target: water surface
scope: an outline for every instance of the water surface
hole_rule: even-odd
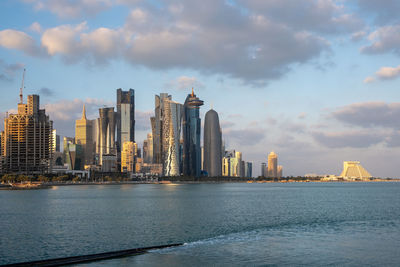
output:
[[[290,265],[390,265],[395,266],[400,264],[400,183],[320,183],[256,184],[230,183],[214,184],[146,185],[62,186],[46,190],[0,191],[0,264],[59,257],[73,256],[140,247],[184,242],[184,246],[153,251],[143,255],[82,265],[128,266],[159,265],[263,265],[267,264]]]

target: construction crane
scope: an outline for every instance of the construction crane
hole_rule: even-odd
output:
[[[26,69],[24,68],[23,74],[21,87],[20,90],[20,96],[19,94],[20,98],[20,104],[23,104],[23,93],[24,83],[25,73]]]

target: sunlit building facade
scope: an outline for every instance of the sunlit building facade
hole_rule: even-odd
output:
[[[81,119],[77,120],[76,119],[75,128],[75,143],[82,146],[84,160],[82,165],[89,165],[93,164],[94,153],[94,149],[93,134],[92,130],[93,128],[93,124],[91,120],[87,120],[86,116],[86,112],[85,105],[83,107]],[[82,170],[83,168],[85,166],[82,166]]]
[[[162,127],[161,141],[162,145],[162,159],[164,175],[167,176],[176,176],[180,175],[180,155],[179,151],[180,145],[180,137],[182,121],[182,115],[183,105],[179,103],[175,102],[171,100],[164,100],[164,113],[165,111]]]
[[[369,172],[362,167],[359,161],[344,161],[343,164],[343,170],[340,176],[343,178],[348,179],[352,179],[369,180],[372,176]]]
[[[276,153],[272,151],[268,156],[268,177],[275,178],[277,178],[278,166],[278,158]]]
[[[28,95],[28,99],[27,104],[23,104],[21,94],[21,103],[18,104],[18,114],[7,114],[4,120],[4,130],[2,134],[1,154],[3,160],[2,164],[3,172],[14,173],[44,173],[51,172],[52,165],[53,141],[53,123],[46,114],[44,109],[40,109],[39,95]]]
[[[123,143],[123,147],[121,153],[121,172],[135,172],[135,158],[137,154],[137,144],[131,141],[128,141]]]

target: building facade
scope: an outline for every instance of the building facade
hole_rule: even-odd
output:
[[[115,125],[116,127],[115,119],[116,118],[113,106],[108,108],[100,108],[99,110],[98,129],[98,133],[99,159],[101,166],[103,163],[103,155],[116,155],[115,136]]]
[[[81,119],[77,120],[76,119],[75,128],[75,143],[82,146],[83,154],[83,160],[82,165],[93,165],[94,153],[93,130],[93,124],[91,120],[87,120],[86,115],[85,104],[83,107]],[[82,170],[83,168],[85,166],[82,166]]]
[[[163,171],[165,176],[177,176],[181,174],[180,171],[180,137],[182,121],[182,115],[183,105],[179,103],[175,102],[171,100],[165,100],[164,107],[165,112],[162,127],[161,141],[162,147],[162,157]]]
[[[125,141],[126,142],[135,142],[135,96],[133,88],[127,91],[123,91],[122,89],[117,89],[117,111],[116,115],[117,137],[117,146],[118,152],[120,152]]]
[[[27,104],[18,103],[18,114],[7,114],[4,120],[4,130],[2,134],[1,154],[3,159],[2,166],[3,172],[14,173],[23,173],[27,174],[34,173],[46,173],[51,172],[52,165],[53,139],[53,123],[46,114],[44,109],[40,109],[39,95],[28,95],[28,99]],[[22,102],[22,94],[21,99]]]
[[[276,153],[272,151],[268,156],[268,177],[275,178],[277,178],[278,166],[278,158]]]
[[[204,129],[204,147],[203,151],[204,165],[204,169],[210,177],[215,177],[222,176],[222,163],[221,165],[223,155],[222,150],[222,135],[219,120],[218,113],[212,109],[207,112],[205,116]]]
[[[127,141],[123,143],[123,147],[121,153],[121,172],[135,172],[135,159],[137,155],[137,144],[131,141]]]
[[[200,144],[201,128],[201,121],[199,112],[200,108],[203,104],[203,101],[198,98],[194,93],[192,88],[192,93],[188,95],[185,101],[183,108],[183,120],[182,124],[183,136],[183,152],[182,159],[183,175],[197,177],[201,176],[201,148]]]

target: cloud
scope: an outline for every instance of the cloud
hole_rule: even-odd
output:
[[[42,33],[42,29],[41,25],[37,22],[32,23],[29,27],[29,30],[33,31],[31,32]]]
[[[204,84],[199,81],[198,80],[196,77],[180,76],[174,80],[169,82],[164,85],[166,88],[167,89],[175,89],[190,92],[192,87],[195,91],[199,89],[203,89],[205,87]]]
[[[398,78],[400,75],[400,65],[396,67],[382,67],[376,72],[374,78],[373,76],[367,77],[365,80],[364,78],[364,83],[371,83],[376,81],[377,80],[392,80]]]
[[[35,9],[39,11],[46,10],[51,12],[62,18],[76,18],[88,15],[93,16],[101,12],[110,8],[112,3],[112,0],[56,0],[58,1],[50,0],[25,0],[24,2],[32,3]]]
[[[396,24],[398,25],[394,25],[384,26],[379,28],[375,31],[369,34],[368,39],[371,43],[370,45],[364,46],[361,48],[361,52],[367,54],[393,53],[399,55],[400,55],[400,25]]]
[[[359,148],[368,147],[380,143],[384,141],[384,136],[374,132],[368,131],[348,131],[344,132],[313,132],[312,135],[315,140],[319,143],[327,147],[332,148],[342,148],[346,147]]]
[[[345,106],[341,108],[336,111],[332,112],[331,116],[340,121],[345,123],[349,125],[358,126],[366,128],[384,127],[388,128],[397,129],[400,127],[400,103],[396,102],[392,103],[378,102],[368,102],[364,103],[357,103]]]
[[[9,82],[13,80],[18,71],[23,69],[24,68],[24,64],[20,63],[8,64],[2,60],[0,58],[0,80]]]
[[[53,96],[55,93],[55,91],[46,87],[41,88],[39,91],[38,89],[38,93],[39,95],[48,96]]]
[[[241,146],[252,146],[258,144],[263,141],[263,140],[265,136],[265,130],[261,129],[254,128],[242,129],[227,129],[222,128],[223,139],[227,139],[231,141],[233,140],[236,143]]]
[[[367,34],[365,31],[359,31],[357,32],[356,32],[351,35],[351,39],[353,42],[357,42],[363,39]]]
[[[400,64],[399,66],[392,68],[394,67],[382,67],[381,69],[376,72],[377,77],[384,80],[398,78],[396,77],[400,76]]]
[[[370,17],[374,18],[374,22],[379,25],[383,24],[394,23],[399,22],[399,18],[398,14],[400,13],[400,2],[396,0],[384,0],[386,1],[378,0],[358,0],[357,2],[358,6],[362,13],[366,13]]]
[[[306,1],[237,1],[233,4],[226,1],[217,1],[211,0],[178,2],[174,0],[166,0],[156,7],[152,4],[136,3],[126,19],[125,25],[114,28],[103,27],[90,30],[85,22],[77,25],[60,25],[43,31],[40,45],[36,45],[32,38],[26,34],[22,37],[28,41],[30,49],[22,48],[29,51],[42,46],[49,56],[59,55],[69,62],[87,61],[94,64],[105,64],[112,60],[125,60],[134,65],[160,70],[177,69],[189,69],[208,75],[218,75],[238,79],[243,82],[255,86],[264,86],[268,81],[280,78],[297,65],[317,61],[325,53],[330,53],[330,44],[323,36],[328,35],[357,32],[362,26],[356,15],[350,13],[341,5],[332,0]],[[108,8],[112,5],[128,4],[124,1],[120,2],[85,0],[68,0],[58,1],[30,0],[38,10],[45,9],[60,15],[73,16],[80,16],[91,12],[95,13]],[[2,46],[18,49],[16,45],[7,45]]]
[[[75,136],[75,120],[81,118],[82,112],[83,104],[85,104],[86,111],[88,119],[93,119],[98,117],[98,109],[105,105],[109,106],[113,106],[114,103],[106,100],[100,99],[92,99],[80,100],[82,99],[62,100],[52,103],[45,104],[44,107],[51,120],[54,122],[54,127],[60,135],[69,136]]]
[[[22,51],[32,56],[38,56],[42,55],[42,51],[40,49],[36,44],[35,40],[30,36],[27,34],[23,32],[10,29],[8,29],[0,31],[0,46],[2,46],[8,49],[13,49]]]
[[[150,132],[151,130],[150,117],[153,116],[154,116],[154,111],[142,111],[136,110],[135,113],[135,130],[138,131],[146,131]],[[136,140],[137,142],[139,141],[137,140]]]
[[[374,77],[368,76],[370,77],[365,78],[363,82],[369,84],[367,83],[371,83],[375,82],[376,79]]]

